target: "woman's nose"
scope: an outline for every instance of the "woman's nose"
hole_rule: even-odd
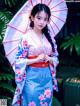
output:
[[[44,20],[42,20],[41,19],[40,24],[43,24],[44,22]]]

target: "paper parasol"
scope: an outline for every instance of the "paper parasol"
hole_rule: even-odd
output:
[[[39,3],[41,3],[45,4],[50,8],[51,12],[50,22],[48,26],[48,27],[50,31],[52,36],[56,36],[61,29],[65,23],[67,16],[67,6],[65,1],[63,0],[28,0],[16,14],[13,18],[8,25],[8,27],[7,27],[3,41],[4,48],[5,50],[6,56],[11,64],[13,64],[15,59],[15,57],[17,50],[18,45],[21,38],[23,34],[25,34],[29,28],[30,21],[29,18],[30,13],[33,7],[34,6]]]

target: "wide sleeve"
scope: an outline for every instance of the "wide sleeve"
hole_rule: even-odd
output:
[[[57,45],[55,39],[53,39],[54,49],[51,55],[53,62],[54,67],[56,67],[59,63],[58,57],[59,55],[57,49]]]
[[[27,63],[26,59],[28,55],[29,47],[26,39],[24,38],[22,38],[18,46],[17,53],[16,52],[15,62],[13,66],[13,69],[15,73],[15,81],[17,86],[16,89],[12,104],[12,106],[20,106],[21,96],[22,92],[25,82],[26,77],[26,73],[25,68],[26,70]]]
[[[18,47],[15,59],[15,63],[13,68],[16,74],[18,70],[22,71],[23,70],[26,68],[27,63],[27,59],[26,59],[28,55],[29,47],[27,41],[27,39],[23,38],[22,38],[18,46]]]
[[[52,76],[53,86],[54,90],[58,91],[58,86],[56,76],[56,68],[59,63],[58,56],[59,55],[57,49],[57,45],[55,39],[53,39],[54,49],[52,52],[51,56],[52,58],[53,63],[51,64],[50,65],[51,72]]]

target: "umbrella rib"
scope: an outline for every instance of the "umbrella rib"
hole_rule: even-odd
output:
[[[67,8],[62,9],[53,11],[50,12],[58,12],[67,10]]]
[[[26,30],[30,30],[28,29],[27,28],[28,28],[28,25],[25,31],[24,34],[28,31]]]
[[[65,22],[65,21],[58,17],[54,15],[51,15],[54,17],[58,19],[63,22]]]
[[[47,5],[49,6],[52,1],[53,0],[50,0]]]
[[[5,55],[8,56],[18,47],[16,47],[7,54]]]
[[[38,4],[38,0],[36,0],[36,6]]]
[[[22,12],[18,14],[19,15],[17,16],[22,15],[27,13],[27,11],[30,12],[32,10],[26,10],[24,11],[22,11]]]
[[[37,0],[36,1],[36,6],[37,4]]]
[[[16,40],[12,40],[3,42],[3,43],[7,43],[19,41],[20,39]]]
[[[28,24],[25,30],[24,35],[27,31],[28,28],[29,31],[28,26]]]
[[[22,31],[13,26],[8,24],[8,26],[24,34],[26,33]]]
[[[51,8],[52,9],[65,2],[63,1],[60,2]]]
[[[51,25],[52,24],[48,24],[52,27],[51,28],[53,31],[54,35],[56,35],[52,26]]]
[[[32,0],[29,0],[33,8],[33,5],[34,7]]]
[[[59,26],[58,28],[57,24],[54,23],[52,19],[51,20],[58,30],[59,32]]]

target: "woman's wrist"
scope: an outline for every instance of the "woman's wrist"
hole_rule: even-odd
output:
[[[33,59],[26,59],[26,61],[27,65],[28,65],[39,62],[39,59],[37,58]]]
[[[49,61],[52,65],[53,61],[52,57],[49,57]]]

